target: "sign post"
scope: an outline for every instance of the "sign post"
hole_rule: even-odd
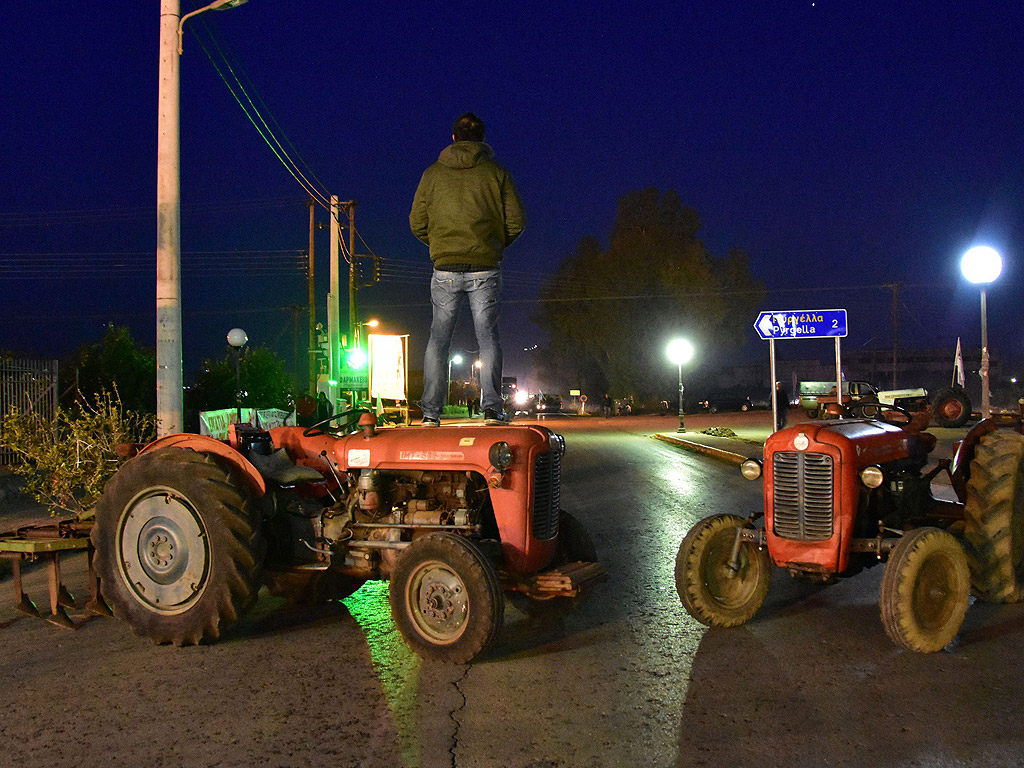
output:
[[[776,339],[784,339],[835,338],[836,378],[837,403],[842,403],[842,384],[840,338],[847,336],[847,311],[843,309],[826,309],[824,310],[778,310],[761,312],[754,323],[754,327],[761,339],[769,341],[773,423],[773,431],[778,422],[778,410],[774,343]]]

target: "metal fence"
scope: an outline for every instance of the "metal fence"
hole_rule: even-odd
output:
[[[31,411],[39,414],[45,419],[55,419],[58,400],[58,360],[40,360],[0,358],[0,425],[2,425],[3,416],[13,407],[25,412]],[[13,464],[17,457],[0,443],[0,465]]]

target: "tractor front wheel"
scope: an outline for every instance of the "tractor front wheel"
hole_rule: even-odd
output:
[[[767,551],[748,541],[740,541],[735,569],[729,564],[738,532],[747,522],[738,516],[721,514],[705,518],[692,527],[681,543],[675,563],[676,588],[683,605],[692,616],[705,625],[726,627],[737,626],[747,622],[759,610],[767,595],[770,576],[770,562]]]
[[[171,447],[143,453],[122,466],[106,486],[96,508],[96,522],[91,534],[103,592],[115,615],[129,623],[133,631],[158,643],[193,644],[218,638],[222,630],[240,618],[255,602],[259,583],[262,550],[254,499],[245,484],[213,457],[190,449]]]
[[[881,617],[886,633],[895,644],[914,652],[929,653],[940,651],[951,642],[961,627],[966,612],[970,590],[970,576],[963,548],[954,536],[939,529],[926,527],[912,530],[905,534],[892,550],[883,575],[880,601]]]
[[[975,594],[986,601],[1008,603],[1017,602],[1024,598],[1024,435],[1007,430],[981,436],[970,467],[965,514],[964,541]]]
[[[468,663],[488,645],[502,624],[504,613],[504,598],[499,578],[493,566],[473,543],[461,536],[445,532],[429,534],[416,539],[398,558],[391,577],[389,592],[393,619],[408,646],[422,658],[451,664]]]

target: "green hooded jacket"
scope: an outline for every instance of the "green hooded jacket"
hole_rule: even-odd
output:
[[[416,190],[409,218],[413,234],[429,246],[430,256],[436,269],[444,269],[445,265],[460,264],[497,268],[501,262],[504,249],[518,237],[525,225],[525,214],[511,174],[495,160],[493,151],[485,142],[457,141],[445,148],[436,162],[426,169]]]

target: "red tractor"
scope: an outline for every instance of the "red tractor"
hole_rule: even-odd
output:
[[[571,599],[605,577],[588,534],[576,519],[560,509],[560,466],[565,447],[564,438],[541,426],[490,427],[454,426],[431,430],[404,427],[378,428],[374,414],[348,410],[310,427],[280,427],[266,431],[244,425],[232,427],[228,442],[193,434],[173,434],[156,440],[118,469],[98,503],[92,537],[103,594],[117,616],[127,621],[135,632],[159,643],[190,644],[213,640],[252,607],[262,582],[274,593],[307,603],[347,597],[368,579],[390,579],[390,602],[395,623],[409,646],[422,657],[449,663],[467,663],[484,649],[502,625],[506,591],[528,602],[571,604]]]
[[[722,513],[699,521],[684,537],[675,564],[676,586],[683,605],[692,616],[708,626],[739,626],[753,617],[766,598],[772,563],[798,578],[825,584],[885,561],[880,600],[882,624],[891,640],[904,648],[923,653],[939,651],[951,642],[961,627],[971,593],[991,602],[1015,602],[1024,598],[1024,440],[1019,419],[1003,430],[990,420],[981,421],[961,441],[952,460],[944,459],[925,472],[936,438],[926,432],[928,413],[913,416],[898,406],[855,404],[844,417],[821,423],[801,423],[773,434],[764,445],[764,461],[749,460],[740,467],[747,479],[764,478],[763,510],[746,519]],[[957,501],[937,499],[931,493],[931,481],[941,472],[948,473]]]

